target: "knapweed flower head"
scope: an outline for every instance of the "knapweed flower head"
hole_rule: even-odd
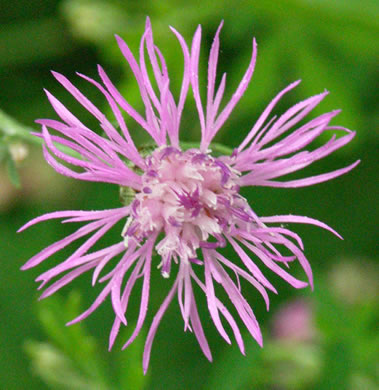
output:
[[[114,115],[110,120],[65,77],[53,71],[54,76],[75,99],[97,119],[104,134],[100,135],[86,126],[50,93],[46,91],[49,100],[60,120],[43,119],[36,121],[42,125],[43,150],[46,160],[57,172],[76,179],[117,184],[125,195],[123,207],[99,211],[62,211],[46,214],[27,223],[21,230],[40,222],[56,218],[68,223],[85,223],[77,231],[52,244],[30,259],[21,269],[34,267],[82,237],[88,237],[69,257],[37,278],[42,288],[55,279],[43,292],[42,298],[49,296],[87,271],[93,271],[92,285],[99,283],[104,286],[91,306],[69,325],[88,317],[109,295],[116,315],[110,333],[109,345],[111,349],[122,323],[127,324],[126,312],[132,291],[138,279],[142,279],[141,303],[135,330],[123,347],[128,346],[139,333],[144,323],[149,303],[151,272],[160,272],[170,286],[167,295],[154,317],[147,336],[142,365],[147,370],[153,340],[159,324],[170,303],[176,296],[186,329],[194,333],[202,350],[208,359],[212,358],[199,316],[193,288],[204,291],[211,318],[220,334],[227,342],[232,343],[224,327],[228,323],[240,349],[244,354],[244,344],[237,322],[229,310],[215,294],[215,285],[221,285],[234,307],[235,312],[255,340],[262,346],[262,335],[253,310],[242,294],[240,277],[257,289],[269,307],[268,289],[276,293],[275,288],[261,270],[266,268],[278,275],[295,288],[302,288],[313,283],[311,267],[304,254],[302,239],[282,224],[295,223],[313,224],[339,235],[324,223],[307,217],[294,215],[258,216],[240,193],[241,188],[247,186],[298,187],[311,185],[335,178],[351,170],[358,162],[335,171],[301,179],[278,181],[280,177],[299,170],[332,153],[352,140],[355,133],[342,127],[329,125],[339,111],[328,112],[300,125],[304,117],[323,100],[327,92],[311,97],[293,106],[278,117],[269,115],[283,96],[298,85],[299,81],[292,83],[273,99],[246,135],[242,143],[229,153],[221,153],[228,148],[215,147],[219,153],[212,153],[213,140],[246,90],[254,71],[257,49],[255,39],[252,44],[252,56],[246,71],[230,100],[220,109],[226,83],[225,73],[216,88],[216,79],[221,23],[215,35],[209,54],[206,105],[200,93],[199,78],[199,59],[202,27],[197,28],[190,49],[179,32],[171,28],[183,52],[184,70],[179,97],[175,98],[170,89],[170,80],[164,57],[154,42],[149,19],[141,40],[138,61],[125,42],[116,36],[120,48],[137,82],[145,110],[143,114],[136,111],[120,93],[99,65],[98,70],[101,82],[79,75],[97,88],[105,97]],[[179,141],[179,132],[184,104],[190,89],[195,100],[201,137],[199,147],[185,147]],[[134,142],[124,119],[125,115],[131,118],[139,129],[148,133],[155,147],[141,150]],[[119,241],[102,249],[92,249],[98,240],[120,221],[124,224]],[[305,273],[307,281],[298,280],[287,271],[294,261],[299,262]],[[304,149],[324,132],[331,133],[330,141],[312,150]],[[233,247],[236,255],[228,259],[222,253],[222,248],[228,245]],[[71,149],[77,155],[65,154],[60,146]]]

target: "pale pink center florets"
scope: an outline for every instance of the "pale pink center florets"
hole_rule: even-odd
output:
[[[196,252],[198,248],[214,248],[226,245],[223,233],[227,232],[242,219],[249,218],[247,213],[248,207],[246,201],[238,193],[238,187],[239,173],[225,163],[218,159],[194,149],[183,151],[170,147],[157,148],[145,161],[146,167],[142,179],[142,189],[136,196],[131,205],[131,214],[124,229],[125,243],[132,238],[140,242],[155,232],[161,232],[165,235],[157,244],[155,248],[162,259],[161,265],[163,277],[169,275],[172,259],[176,262],[180,259],[185,261],[200,262]]]

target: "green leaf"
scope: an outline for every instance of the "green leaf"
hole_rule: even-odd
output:
[[[81,298],[77,292],[71,292],[65,302],[56,294],[37,306],[37,315],[48,337],[48,342],[41,343],[33,341],[28,341],[25,347],[28,354],[32,360],[32,370],[49,385],[56,388],[86,390],[91,389],[101,390],[120,389],[129,389],[138,390],[146,388],[148,375],[144,376],[141,361],[145,336],[144,332],[124,351],[118,351],[114,349],[110,356],[105,345],[99,347],[94,338],[90,336],[82,323],[78,323],[68,327],[64,326],[66,322],[76,317],[82,310],[80,306]],[[119,339],[123,341],[129,337],[134,328],[133,324],[129,324],[125,331],[121,330]]]
[[[141,360],[143,355],[144,341],[146,336],[144,331],[141,330],[139,335],[127,349],[119,351],[117,355],[117,368],[119,379],[119,389],[126,389],[141,390],[145,388],[149,378],[149,371],[145,376],[143,373]],[[135,326],[133,323],[129,323],[126,330],[120,332],[119,339],[125,341],[130,337]]]
[[[75,292],[71,292],[65,304],[57,294],[42,303],[38,303],[38,316],[41,323],[52,344],[65,355],[80,372],[91,380],[100,383],[106,383],[103,361],[99,355],[97,344],[94,338],[89,335],[84,327],[81,323],[68,327],[64,325],[77,316],[80,312],[80,295]]]
[[[2,133],[6,136],[10,138],[14,137],[18,137],[30,142],[42,144],[41,140],[29,133],[34,130],[33,129],[23,125],[17,121],[0,109],[0,134]]]
[[[323,356],[323,352],[318,344],[306,342],[295,342],[292,340],[268,340],[262,352],[263,358],[266,366],[270,367],[271,371],[280,372],[277,377],[273,378],[268,375],[265,377],[268,382],[281,388],[296,390],[301,390],[307,388],[317,380],[320,374]]]
[[[25,349],[32,361],[32,371],[42,379],[49,387],[54,388],[72,390],[79,390],[106,389],[103,384],[92,380],[82,374],[68,357],[57,348],[47,343],[43,343],[32,341],[28,341],[25,345]]]
[[[18,188],[22,187],[21,186],[20,178],[18,173],[16,165],[12,158],[9,156],[6,163],[8,175],[12,184]]]

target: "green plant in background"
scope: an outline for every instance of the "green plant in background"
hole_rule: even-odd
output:
[[[377,355],[379,351],[379,340],[376,330],[378,307],[376,300],[379,286],[375,277],[377,270],[372,262],[362,261],[366,269],[361,269],[349,259],[329,272],[328,279],[319,288],[312,300],[300,300],[287,303],[275,314],[270,329],[266,330],[266,344],[262,352],[248,344],[246,359],[238,359],[236,350],[226,352],[214,366],[201,389],[208,390],[243,390],[276,388],[293,390],[322,389],[375,390],[379,384]],[[46,342],[27,341],[25,348],[32,362],[32,371],[53,389],[75,389],[80,390],[99,389],[134,389],[146,389],[150,377],[142,375],[139,362],[143,347],[142,340],[134,344],[128,353],[117,352],[113,364],[94,338],[90,336],[82,323],[68,329],[62,324],[73,318],[81,311],[79,293],[73,291],[65,300],[57,296],[34,306],[47,338]],[[354,291],[354,286],[360,285],[365,288]],[[353,286],[353,290],[347,287],[345,282]]]
[[[345,258],[345,262],[335,266],[329,273],[326,279],[318,287],[312,300],[290,301],[284,304],[276,314],[270,330],[267,329],[267,342],[261,354],[252,349],[248,352],[249,360],[236,360],[236,351],[227,351],[214,368],[204,389],[235,390],[266,389],[285,389],[292,390],[321,389],[374,390],[378,388],[379,382],[378,365],[379,341],[377,329],[379,306],[376,298],[379,290],[377,265],[365,260],[361,261],[364,268]]]
[[[18,164],[27,157],[27,142],[35,142],[33,137],[30,133],[30,129],[24,127],[13,119],[0,110],[0,166],[2,163],[6,165],[9,178],[13,185],[19,188],[21,184],[17,169],[17,164]]]
[[[29,146],[43,146],[43,140],[32,134],[35,130],[21,124],[2,111],[0,109],[0,164],[6,164],[8,175],[11,183],[17,187],[21,187],[21,184],[17,167],[27,158]],[[79,155],[67,147],[57,146],[63,151],[73,156],[77,156]]]
[[[137,341],[127,353],[118,352],[113,355],[112,363],[106,351],[98,345],[97,341],[90,335],[83,324],[67,328],[64,324],[79,314],[81,307],[80,295],[72,291],[66,300],[56,296],[36,306],[37,316],[47,337],[48,342],[41,342],[30,340],[26,342],[25,349],[31,360],[33,373],[41,377],[44,382],[52,388],[72,390],[103,390],[130,389],[137,390],[146,388],[149,377],[143,375],[138,363],[143,349],[142,341]]]

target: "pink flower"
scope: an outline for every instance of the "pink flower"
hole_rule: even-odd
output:
[[[308,98],[289,109],[278,118],[267,119],[281,97],[300,83],[294,82],[278,94],[267,107],[239,146],[229,155],[213,156],[211,143],[246,90],[254,71],[257,49],[253,39],[251,61],[237,89],[223,109],[219,110],[226,83],[225,73],[217,89],[215,85],[221,23],[216,33],[209,55],[207,95],[207,103],[204,108],[199,91],[198,70],[201,34],[201,26],[196,30],[190,50],[177,30],[170,28],[178,40],[184,55],[184,71],[179,100],[174,99],[164,58],[153,40],[149,19],[140,44],[139,64],[122,38],[116,36],[120,48],[136,79],[145,108],[144,116],[137,112],[116,89],[102,68],[98,68],[101,83],[79,74],[99,89],[107,100],[119,125],[120,131],[64,76],[53,72],[54,77],[98,120],[106,136],[101,136],[88,128],[46,90],[47,97],[61,120],[40,119],[46,161],[58,172],[77,179],[112,183],[132,189],[134,195],[130,203],[112,210],[96,211],[64,211],[47,214],[30,221],[20,231],[47,219],[64,218],[63,222],[86,222],[77,231],[44,249],[25,264],[23,270],[34,267],[81,237],[90,236],[66,260],[36,278],[43,287],[53,279],[59,277],[42,293],[42,298],[49,296],[83,273],[93,270],[92,284],[103,283],[104,287],[92,306],[68,324],[72,324],[89,316],[109,295],[116,314],[109,341],[111,349],[122,323],[127,324],[126,313],[130,295],[137,279],[143,278],[141,303],[136,328],[124,347],[128,346],[138,334],[145,320],[150,292],[150,274],[158,266],[163,277],[173,279],[172,286],[152,322],[145,345],[143,367],[147,371],[154,334],[167,308],[176,294],[186,329],[194,333],[206,357],[211,360],[211,354],[199,317],[192,285],[204,291],[211,317],[218,331],[227,342],[231,341],[221,321],[221,315],[228,322],[240,349],[244,354],[244,344],[237,324],[230,312],[216,296],[214,284],[220,284],[225,290],[240,318],[252,336],[262,346],[262,335],[252,309],[242,294],[238,278],[243,277],[258,290],[269,308],[267,290],[277,291],[255,263],[261,263],[297,289],[313,284],[311,267],[303,253],[303,243],[297,234],[282,226],[283,223],[303,223],[316,225],[339,235],[324,223],[307,217],[290,215],[258,217],[238,190],[244,186],[296,187],[311,185],[335,178],[353,169],[358,163],[321,175],[291,181],[276,181],[279,177],[301,169],[330,154],[351,141],[355,133],[347,129],[328,124],[340,111],[333,111],[319,116],[302,125],[297,124],[326,96],[327,92]],[[201,141],[198,149],[181,148],[179,140],[179,129],[184,104],[190,86],[194,95],[200,123]],[[140,152],[133,141],[123,117],[125,113],[150,135],[156,145],[150,154]],[[110,247],[90,252],[95,243],[119,221],[125,221],[121,240]],[[296,279],[285,270],[295,260],[299,261],[306,274],[307,282]],[[332,132],[331,140],[312,151],[302,149],[324,132]],[[225,258],[218,249],[231,244],[237,255],[234,261]],[[80,158],[63,153],[57,144],[71,148]],[[145,50],[154,74],[154,83],[150,79],[146,65]],[[112,271],[100,277],[101,270],[114,260]],[[233,281],[226,269],[233,271],[238,282]],[[72,170],[57,159],[80,169]],[[341,135],[338,139],[334,133],[338,131]],[[154,249],[159,256],[153,258]],[[292,255],[282,255],[283,250]]]
[[[279,311],[275,313],[273,320],[272,334],[274,339],[280,340],[286,342],[298,343],[315,341],[317,334],[314,319],[314,311],[312,305],[308,302],[302,299],[297,299],[285,303],[280,307]]]

